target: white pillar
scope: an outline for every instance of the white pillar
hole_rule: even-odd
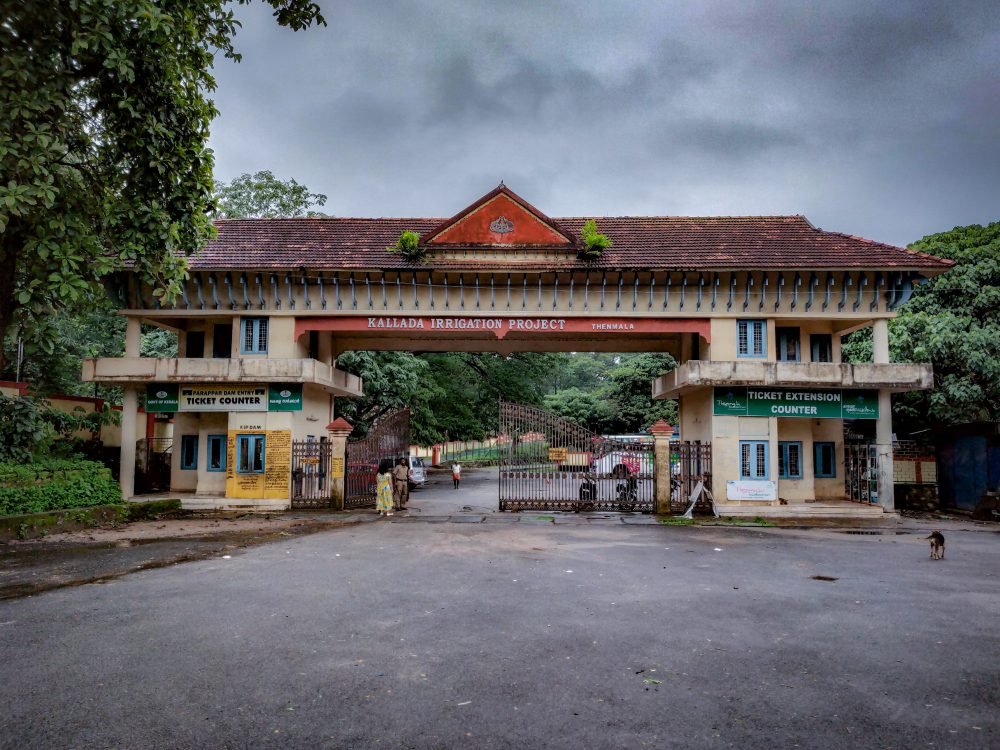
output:
[[[140,357],[141,333],[141,322],[140,318],[133,316],[126,317],[125,348],[125,357]]]
[[[894,510],[893,459],[891,396],[888,389],[883,388],[878,391],[879,415],[876,426],[877,482],[879,504],[886,510]],[[888,364],[890,360],[889,347],[888,320],[883,318],[873,321],[873,363],[878,364]]]
[[[120,475],[119,479],[123,500],[127,501],[134,493],[135,464],[136,458],[136,426],[138,402],[138,395],[137,388],[133,385],[126,385],[123,389],[123,403],[121,433],[120,460]]]

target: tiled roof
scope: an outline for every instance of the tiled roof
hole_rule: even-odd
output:
[[[598,229],[614,242],[597,261],[583,262],[570,255],[561,258],[550,255],[532,261],[534,251],[520,252],[516,264],[501,256],[494,262],[480,252],[464,258],[434,258],[434,251],[420,268],[501,268],[514,264],[517,268],[676,269],[898,269],[946,270],[953,262],[922,253],[839,233],[818,230],[802,216],[774,216],[766,217],[595,217]],[[398,255],[386,251],[405,229],[422,234],[442,225],[442,218],[349,218],[324,218],[217,220],[218,237],[189,259],[192,269],[298,269],[401,269],[414,267]],[[553,218],[566,230],[576,235],[588,217]]]

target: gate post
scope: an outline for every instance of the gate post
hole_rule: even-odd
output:
[[[650,426],[649,431],[654,437],[655,510],[656,514],[671,515],[671,478],[670,455],[670,437],[673,431],[671,426],[662,419]]]
[[[346,447],[347,439],[354,427],[342,417],[338,417],[326,427],[330,436],[330,494],[331,508],[336,511],[343,511],[345,507],[345,479],[347,471],[346,460]]]

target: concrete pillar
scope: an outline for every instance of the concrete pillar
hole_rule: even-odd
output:
[[[671,493],[670,452],[669,443],[673,428],[661,418],[648,429],[654,437],[655,510],[656,514],[671,515],[671,508],[670,503]]]
[[[331,447],[330,474],[330,487],[331,509],[338,511],[343,511],[345,507],[346,487],[345,477],[347,468],[346,461],[346,447],[347,439],[354,427],[341,416],[327,425]]]
[[[888,319],[878,319],[873,322],[873,362],[876,364],[886,364],[890,362],[889,348]]]
[[[126,318],[125,346],[125,357],[140,357],[141,333],[141,322],[139,318],[134,316],[130,316]]]
[[[879,415],[876,426],[877,479],[879,504],[887,511],[894,510],[893,458],[891,397],[889,390],[883,388],[878,391]],[[888,325],[888,320],[883,318],[873,321],[873,363],[878,364],[886,364],[890,362]]]
[[[123,402],[121,432],[120,459],[120,474],[119,479],[123,500],[127,500],[136,493],[134,484],[137,440],[136,425],[138,402],[138,392],[135,385],[124,385],[123,390]]]

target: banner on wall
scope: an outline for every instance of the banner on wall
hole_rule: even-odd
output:
[[[713,414],[717,416],[799,417],[808,418],[877,419],[879,415],[878,396],[877,391],[830,389],[794,389],[755,387],[715,387],[713,402]]]
[[[734,500],[775,501],[777,497],[776,482],[768,480],[728,480],[727,485],[727,500]]]

